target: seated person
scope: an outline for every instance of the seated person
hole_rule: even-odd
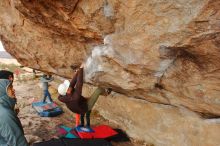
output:
[[[86,99],[86,98],[82,96],[83,78],[83,65],[81,65],[81,66],[75,73],[71,81],[65,80],[64,83],[60,84],[58,88],[58,93],[60,94],[58,98],[60,101],[65,103],[69,109],[73,112],[81,115],[81,126],[84,126],[84,116],[86,113],[87,125],[85,126],[90,127],[90,115],[91,111],[99,96],[100,95],[105,93],[109,94],[110,92],[110,90],[105,90],[101,88],[97,88],[89,99]]]
[[[24,136],[24,132],[20,121],[18,117],[17,118],[17,114],[14,109],[16,102],[15,92],[11,81],[7,79],[0,79],[0,118],[1,116],[0,125],[0,146],[28,146],[28,144],[26,139]]]
[[[12,83],[14,79],[14,76],[12,72],[10,71],[4,70],[0,70],[0,79],[7,79],[11,81]]]

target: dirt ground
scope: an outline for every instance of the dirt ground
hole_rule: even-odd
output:
[[[50,140],[50,139],[55,137],[56,133],[55,127],[60,124],[63,124],[70,127],[74,127],[75,123],[75,118],[74,120],[75,115],[68,110],[65,105],[58,101],[57,98],[57,93],[55,89],[50,87],[50,91],[52,95],[53,100],[59,105],[63,107],[64,111],[64,113],[63,114],[56,117],[48,118],[50,117],[40,117],[37,113],[32,107],[31,104],[32,102],[37,100],[41,100],[42,95],[42,89],[40,88],[40,84],[39,79],[31,79],[24,81],[15,81],[14,83],[14,87],[16,91],[16,96],[18,100],[18,104],[16,105],[20,108],[19,116],[25,132],[25,135],[29,143],[32,144],[36,142],[38,142],[46,140]],[[146,145],[142,142],[133,140],[127,137],[126,138],[126,134],[122,134],[121,137],[116,140],[112,140],[111,142],[113,146],[139,146]],[[114,128],[121,128],[116,125],[110,122],[99,115],[97,111],[93,111],[91,117],[91,124],[94,125],[104,124],[109,125]]]

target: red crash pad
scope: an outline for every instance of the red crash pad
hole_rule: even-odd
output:
[[[93,137],[96,138],[105,138],[113,136],[119,134],[117,132],[110,127],[106,125],[101,125],[96,127],[95,127],[92,129],[96,132],[93,133]]]
[[[99,138],[107,138],[115,135],[118,134],[117,132],[110,127],[106,125],[99,125],[101,126],[97,126],[93,128],[91,128],[95,131],[93,132],[87,132],[77,131],[78,134],[80,138],[84,139]]]

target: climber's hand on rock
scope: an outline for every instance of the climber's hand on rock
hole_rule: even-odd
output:
[[[84,68],[85,63],[83,62],[80,67],[80,68]]]

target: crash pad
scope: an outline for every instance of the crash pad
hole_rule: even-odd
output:
[[[79,137],[75,130],[72,128],[68,127],[64,125],[59,125],[57,128],[57,135],[58,137],[67,138],[78,138]]]
[[[55,103],[54,102],[50,103],[39,101],[38,102],[34,102],[32,103],[32,107],[37,111],[40,116],[45,117],[53,117],[59,115],[63,113],[63,110]]]
[[[106,138],[119,134],[117,132],[110,127],[106,125],[100,125],[95,127],[92,129],[96,132],[93,133],[93,137],[96,138]]]
[[[94,132],[94,130],[90,127],[86,127],[78,126],[74,129],[76,129],[76,131],[81,132],[86,132],[91,133],[89,132]]]
[[[46,141],[35,143],[34,142],[33,146],[65,146],[65,142],[64,144],[63,140],[59,139],[51,139],[53,140]]]
[[[33,146],[112,146],[111,143],[103,139],[85,139],[87,140],[83,139],[52,139],[52,140],[36,143],[33,144]]]
[[[106,125],[100,125],[98,126],[97,126],[91,129],[95,130],[93,131],[95,132],[91,132],[79,131],[77,128],[76,130],[80,138],[84,139],[99,138],[107,138],[115,135],[118,134],[117,132],[110,127]]]
[[[86,127],[82,127],[78,126],[74,128],[71,128],[64,125],[58,125],[57,128],[57,135],[58,137],[67,138],[73,138],[90,139],[98,138],[103,139],[108,138],[114,136],[118,134],[118,132],[117,132],[110,127],[106,125],[101,125],[91,128],[87,129]],[[86,129],[88,130],[85,130]]]
[[[109,142],[103,139],[66,139],[64,140],[65,146],[111,146],[113,145]]]

